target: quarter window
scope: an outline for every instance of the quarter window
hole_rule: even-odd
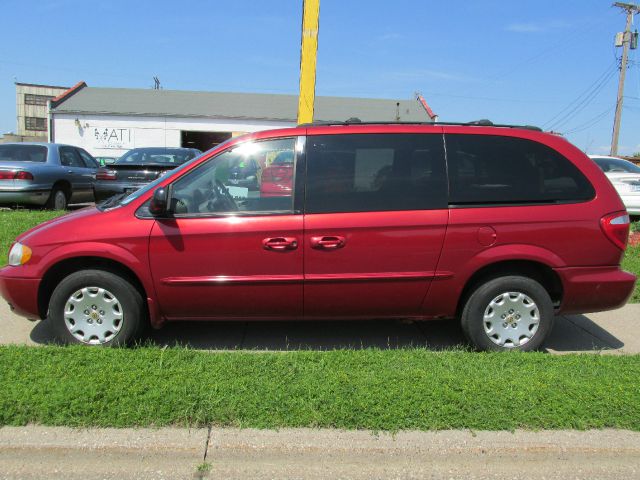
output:
[[[172,193],[172,208],[175,215],[236,214],[284,214],[293,212],[293,200],[295,161],[295,138],[241,143],[223,152],[185,175],[173,184]]]
[[[78,152],[84,162],[84,163],[87,168],[97,168],[100,166],[96,163],[98,162],[92,158],[87,152],[82,149],[77,149]]]
[[[447,134],[446,139],[448,168],[450,187],[450,203],[456,205],[549,203],[586,201],[594,197],[595,193],[593,187],[575,165],[554,150],[540,143],[522,138],[480,135]]]
[[[443,143],[442,134],[352,134],[348,135],[329,135],[309,136],[307,140],[307,185],[305,209],[307,213],[327,213],[436,209],[447,208],[447,193]]]

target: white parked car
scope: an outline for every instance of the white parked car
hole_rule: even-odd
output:
[[[615,157],[590,155],[597,165],[601,168],[617,190],[629,214],[636,215],[640,215],[640,167],[629,161]]]

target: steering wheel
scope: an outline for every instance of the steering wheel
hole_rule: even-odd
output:
[[[228,190],[220,180],[216,179],[213,188],[216,203],[221,202],[221,210],[232,211],[237,211],[238,207],[236,203],[231,195]]]

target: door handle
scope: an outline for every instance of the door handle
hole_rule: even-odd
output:
[[[262,241],[263,248],[267,250],[278,251],[295,250],[298,246],[298,242],[296,237],[272,237],[266,238]]]
[[[346,241],[345,237],[341,236],[318,236],[310,238],[310,244],[312,248],[317,249],[333,250],[341,248],[345,246]]]

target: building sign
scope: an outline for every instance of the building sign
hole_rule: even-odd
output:
[[[132,129],[126,128],[110,128],[106,127],[104,128],[94,128],[93,134],[95,138],[97,148],[127,149],[133,148],[133,134]]]

